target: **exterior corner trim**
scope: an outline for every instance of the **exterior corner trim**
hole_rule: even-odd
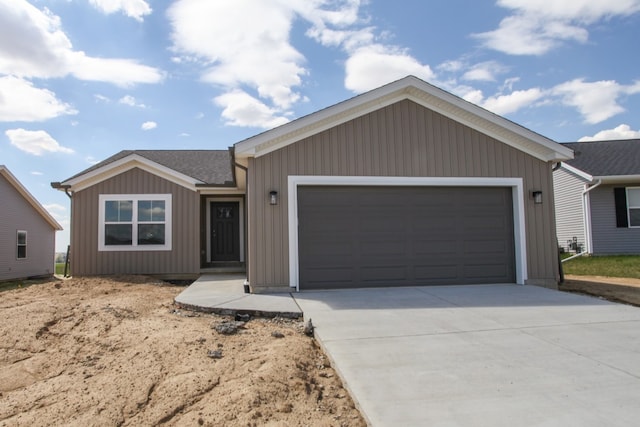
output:
[[[393,177],[371,176],[330,176],[308,175],[289,175],[288,180],[288,217],[289,251],[289,286],[299,292],[298,223],[298,186],[313,185],[352,186],[443,186],[484,187],[511,187],[512,191],[515,262],[516,278],[517,284],[524,285],[528,279],[526,226],[523,181],[521,177],[502,178],[484,177]]]

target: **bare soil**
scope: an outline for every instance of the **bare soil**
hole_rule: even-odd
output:
[[[313,339],[303,334],[303,322],[283,319],[252,319],[244,324],[230,324],[239,327],[235,334],[225,335],[214,329],[221,323],[235,321],[228,317],[177,310],[173,304],[174,297],[185,288],[134,276],[109,278],[79,278],[51,281],[26,288],[0,292],[0,426],[43,426],[47,425],[106,426],[180,425],[187,426],[364,426],[365,422],[325,356]]]
[[[589,276],[567,275],[564,283],[559,286],[559,290],[584,294],[602,298],[615,302],[628,304],[640,307],[640,279],[607,277],[599,276]]]

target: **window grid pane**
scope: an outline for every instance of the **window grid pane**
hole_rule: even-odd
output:
[[[631,208],[633,209],[629,209],[629,225],[633,227],[640,227],[640,208]]]
[[[138,221],[143,222],[165,222],[165,202],[162,200],[145,200],[138,202]]]
[[[132,245],[132,225],[128,224],[105,224],[105,245]]]
[[[138,224],[138,245],[165,245],[165,228],[164,224]]]
[[[122,200],[120,201],[117,200],[113,201],[105,201],[105,222],[131,222],[133,213],[133,202],[128,200]]]
[[[25,259],[27,256],[27,232],[25,231],[17,231],[17,259]]]
[[[628,188],[627,191],[628,204],[629,208],[640,208],[640,188]]]

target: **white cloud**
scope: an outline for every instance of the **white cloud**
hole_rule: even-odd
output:
[[[42,172],[38,171],[33,171],[32,170],[31,175],[38,176],[42,176],[43,174]]]
[[[495,61],[488,61],[473,65],[470,69],[463,74],[462,79],[466,80],[475,81],[486,81],[491,82],[496,80],[496,75],[504,73],[507,71],[507,68]]]
[[[336,47],[347,53],[345,86],[353,91],[361,92],[410,74],[426,79],[434,77],[428,65],[422,64],[405,51],[392,46],[376,43],[375,27],[367,26],[366,20],[359,16],[362,0],[279,0],[216,2],[205,0],[179,0],[170,7],[167,13],[172,26],[173,49],[176,54],[175,63],[193,63],[197,57],[205,69],[202,74],[202,80],[223,87],[224,95],[216,98],[215,103],[223,109],[223,118],[231,125],[264,127],[274,123],[281,124],[288,120],[291,106],[306,99],[300,92],[304,77],[308,74],[304,56],[291,44],[290,35],[294,20],[301,18],[312,25],[305,34],[325,47]],[[256,114],[255,121],[250,118],[248,112]]]
[[[66,212],[67,208],[65,206],[55,203],[51,203],[53,204],[46,204],[42,206],[51,213],[57,213]]]
[[[483,101],[481,105],[488,110],[493,112],[499,115],[503,115],[515,112],[524,107],[531,106],[534,102],[538,100],[543,96],[543,92],[538,88],[530,88],[532,89],[514,91],[509,94],[490,97]]]
[[[358,50],[352,54],[346,62],[345,71],[346,69],[345,87],[357,93],[367,91],[411,74],[424,80],[430,80],[434,78],[434,74],[428,65],[424,65],[405,52],[381,45],[372,45]]]
[[[156,128],[157,127],[157,123],[153,121],[146,121],[141,125],[141,129],[145,131],[151,130]]]
[[[111,101],[111,99],[103,95],[99,94],[94,94],[94,97],[97,102],[110,103]]]
[[[473,35],[489,48],[513,55],[542,55],[564,42],[573,41],[584,43],[588,40],[588,31],[586,27],[599,21],[616,16],[627,16],[640,11],[640,0],[583,0],[561,1],[535,0],[498,0],[497,5],[513,10],[513,14],[503,19],[496,30]]]
[[[39,156],[47,152],[73,153],[72,149],[62,146],[45,131],[30,131],[20,128],[18,129],[10,129],[5,132],[12,145],[27,153]]]
[[[465,100],[475,104],[480,105],[484,99],[484,96],[481,90],[479,90],[467,87],[456,88],[456,93]]]
[[[124,97],[120,98],[118,102],[122,104],[134,107],[142,108],[146,108],[146,105],[142,103],[138,103],[135,97],[134,97],[130,95],[125,95]]]
[[[577,79],[555,86],[552,90],[553,93],[561,97],[563,104],[574,107],[582,114],[586,123],[593,124],[601,122],[624,111],[624,108],[618,104],[617,100],[622,95],[640,93],[640,86],[638,83],[628,86],[621,85],[614,81],[606,81],[586,82],[582,79]]]
[[[155,68],[139,64],[134,59],[100,58],[88,56],[85,52],[73,50],[72,43],[63,31],[60,18],[52,14],[48,9],[40,10],[23,0],[14,0],[9,2],[0,2],[0,27],[3,31],[0,40],[0,74],[12,75],[24,78],[45,78],[62,77],[70,75],[82,80],[107,82],[122,86],[127,86],[139,83],[156,83],[162,80],[164,76],[162,72]]]
[[[214,99],[214,103],[223,108],[222,117],[227,120],[228,125],[247,127],[258,126],[264,128],[272,128],[287,123],[289,120],[254,97],[241,90],[235,90],[219,96]]]
[[[295,14],[291,7],[278,0],[264,1],[236,0],[232,2],[214,2],[207,0],[180,0],[173,4],[167,12],[172,26],[173,49],[180,54],[198,57],[208,66],[202,77],[204,81],[232,89],[244,85],[256,91],[260,97],[266,99],[279,109],[286,109],[301,98],[295,88],[301,84],[301,77],[308,72],[303,65],[305,58],[290,44],[289,35]]]
[[[35,88],[32,83],[16,77],[10,76],[0,77],[0,122],[4,122],[23,121],[27,122],[42,121],[54,118],[60,116],[77,114],[77,111],[68,104],[58,100],[54,93],[46,89]]]
[[[150,14],[152,10],[148,3],[143,0],[89,0],[90,3],[99,10],[106,14],[111,14],[120,11],[127,16],[135,19],[140,22],[143,22],[143,17]]]
[[[383,38],[360,14],[361,5],[367,0],[237,0],[226,2],[217,2],[206,0],[178,0],[168,10],[167,15],[172,27],[173,63],[200,63],[203,68],[202,80],[222,88],[223,94],[215,99],[215,103],[223,109],[222,117],[231,125],[264,127],[284,123],[291,114],[291,106],[306,99],[300,92],[304,79],[308,74],[306,59],[291,43],[291,31],[295,21],[303,20],[310,24],[305,34],[325,47],[337,48],[346,53],[345,70],[345,86],[352,91],[361,92],[410,74],[426,79],[432,79],[434,74],[428,65],[422,64],[406,50],[380,43],[378,39]],[[247,112],[257,114],[254,121]]]
[[[585,136],[579,139],[579,142],[591,141],[608,140],[631,139],[636,139],[640,138],[640,130],[632,130],[629,125],[621,124],[613,129],[603,130],[599,132],[592,136]]]

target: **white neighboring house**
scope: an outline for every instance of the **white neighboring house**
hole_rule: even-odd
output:
[[[20,279],[34,277],[49,276],[55,273],[55,232],[63,229],[60,225],[4,165],[0,165],[0,229],[0,281]]]
[[[596,255],[631,254],[640,254],[640,139],[567,143],[563,145],[574,150],[574,159],[560,162],[556,167],[553,174],[558,244],[566,251],[575,252],[586,252]]]

